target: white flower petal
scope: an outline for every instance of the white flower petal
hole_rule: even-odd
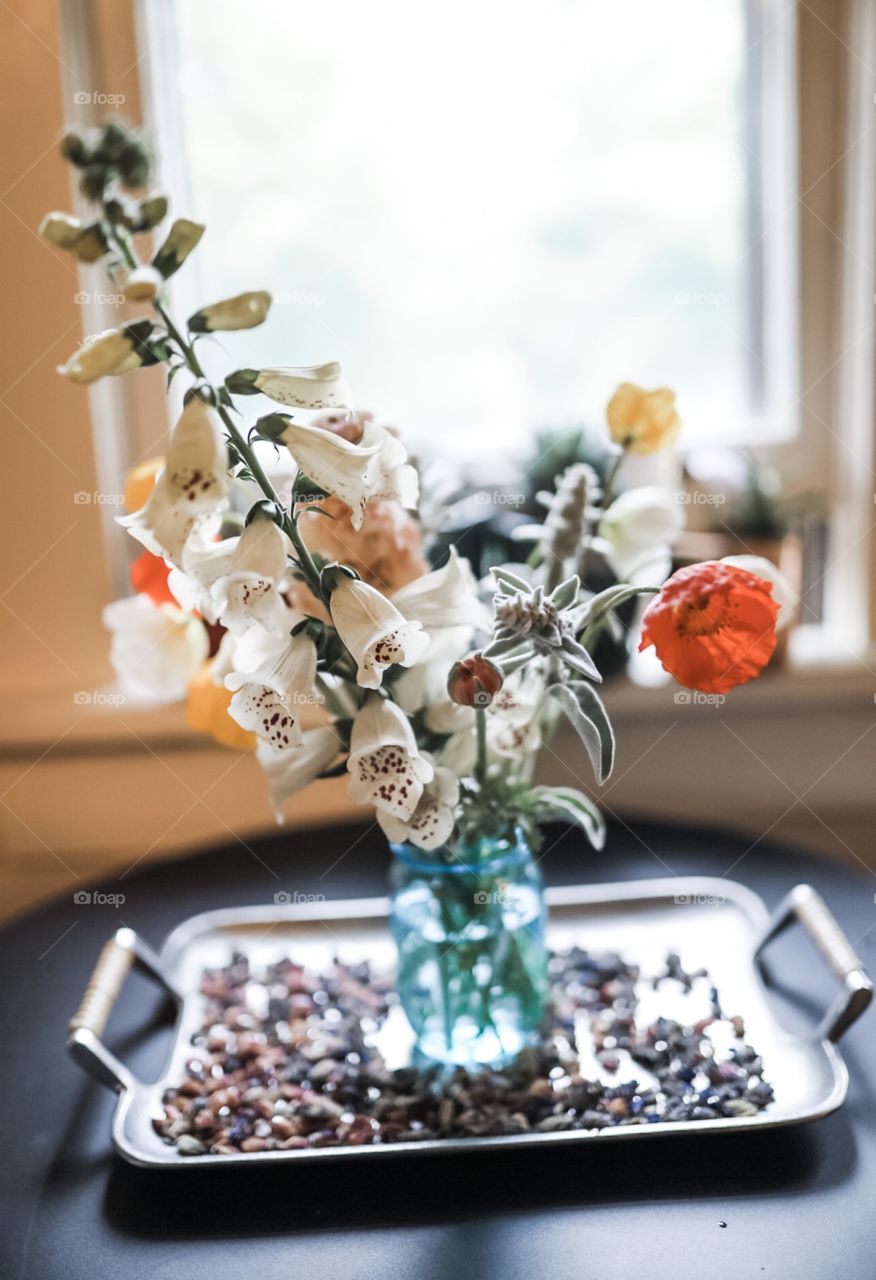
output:
[[[299,367],[271,368],[260,370],[254,385],[268,397],[281,404],[310,410],[345,407],[349,407],[351,402],[350,390],[340,365],[336,361],[320,365]]]
[[[357,663],[357,682],[361,687],[375,689],[380,687],[384,670],[391,665],[412,666],[429,646],[429,638],[418,621],[408,621],[388,599],[375,589],[362,581],[342,574],[333,589],[330,602],[331,616],[339,636]]]
[[[203,624],[168,604],[156,606],[146,594],[114,601],[103,610],[103,622],[111,633],[110,659],[123,689],[132,699],[156,702],[178,701],[185,696],[188,685],[209,653],[209,640]]]
[[[432,780],[434,772],[432,764],[420,755],[410,722],[398,706],[387,699],[372,695],[366,699],[354,722],[347,766],[350,775],[348,792],[356,803],[372,803],[379,809],[405,821],[415,812],[425,784]]]
[[[478,599],[476,582],[468,561],[458,557],[455,547],[451,547],[446,565],[421,576],[399,590],[391,599],[405,617],[419,622],[429,630],[450,627],[466,626],[487,631],[491,624],[491,616],[486,606]]]
[[[343,748],[334,729],[329,726],[320,726],[303,732],[301,745],[278,751],[260,739],[256,743],[257,758],[269,781],[273,809],[278,822],[282,822],[285,802],[293,795],[307,786],[332,763]]]
[[[254,731],[260,739],[276,750],[298,745],[302,742],[301,715],[303,706],[313,702],[313,691],[316,674],[317,656],[315,645],[307,635],[303,634],[291,639],[280,654],[251,673],[232,671],[225,678],[225,688],[235,692],[227,712],[242,728]]]

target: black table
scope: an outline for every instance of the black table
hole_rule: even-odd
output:
[[[77,906],[69,894],[0,932],[0,963],[4,977],[3,1140],[0,1161],[0,1276],[5,1280],[198,1280],[274,1279],[409,1280],[549,1277],[553,1280],[641,1280],[874,1277],[873,1218],[876,1201],[876,1109],[873,1104],[876,1015],[866,1014],[841,1043],[851,1074],[850,1095],[840,1112],[813,1125],[756,1134],[708,1135],[527,1152],[302,1168],[138,1170],[113,1155],[110,1142],[111,1092],[89,1081],[64,1053],[65,1030],[103,941],[123,922],[156,946],[180,919],[209,907],[268,902],[280,884],[343,898],[382,892],[387,854],[377,829],[300,833],[147,867],[99,889],[125,895],[124,906]],[[546,859],[547,880],[558,884],[677,874],[723,874],[745,853],[747,842],[723,836],[642,825],[611,829],[607,853],[596,857],[573,836],[564,837]],[[823,893],[872,973],[876,968],[876,876],[759,843],[732,871],[773,905],[792,884],[807,880]],[[107,1037],[112,1048],[145,1078],[156,1078],[171,1036],[160,996],[144,979],[134,974],[117,1006]],[[802,930],[791,931],[775,945],[770,968],[782,980],[788,1014],[812,1017],[833,989]]]

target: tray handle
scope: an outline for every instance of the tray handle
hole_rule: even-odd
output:
[[[137,964],[154,977],[179,1001],[180,996],[164,970],[158,957],[129,927],[119,929],[103,946],[79,1006],[69,1023],[68,1050],[75,1061],[95,1079],[118,1092],[136,1084],[132,1073],[103,1045],[102,1038],[114,1004],[131,969]]]
[[[861,961],[836,919],[819,893],[809,884],[799,884],[786,895],[775,910],[755,949],[755,959],[760,956],[767,944],[795,920],[804,926],[824,960],[843,986],[813,1034],[816,1039],[836,1042],[869,1005],[873,995],[873,985]]]

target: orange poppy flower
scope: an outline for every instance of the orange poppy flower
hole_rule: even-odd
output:
[[[149,596],[156,605],[168,603],[178,607],[178,602],[171,592],[168,586],[169,567],[162,558],[148,551],[144,551],[130,566],[130,578],[135,591]]]
[[[682,685],[705,693],[722,694],[758,675],[768,661],[776,645],[775,627],[778,610],[769,582],[735,566],[709,561],[680,569],[667,580],[644,614],[641,650],[653,645],[662,665]]]

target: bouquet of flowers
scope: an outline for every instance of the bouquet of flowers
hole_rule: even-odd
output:
[[[608,405],[607,426],[615,454],[604,488],[589,465],[575,464],[560,477],[540,526],[523,532],[537,543],[528,564],[494,567],[491,584],[479,583],[453,549],[441,567],[429,568],[417,522],[418,476],[397,433],[358,410],[339,365],[234,369],[219,384],[206,376],[200,348],[207,335],[261,326],[270,313],[271,294],[261,289],[204,305],[182,324],[171,316],[165,286],[198,245],[205,227],[177,218],[147,261],[136,248],[166,218],[167,200],[147,190],[150,153],[137,133],[115,121],[89,133],[68,133],[62,150],[81,173],[81,190],[95,208],[92,222],[50,213],[41,232],[83,262],[104,261],[115,284],[145,315],[87,340],[60,371],[80,384],[160,363],[189,385],[165,458],[135,469],[125,489],[130,512],[118,522],[145,548],[131,571],[137,594],[106,609],[115,669],[129,691],[189,700],[190,721],[233,747],[254,745],[279,817],[291,796],[317,778],[346,773],[352,800],[372,807],[392,844],[416,849],[428,867],[459,860],[476,869],[499,847],[537,846],[541,824],[557,819],[580,827],[594,847],[604,841],[604,822],[591,796],[573,788],[536,785],[532,765],[542,738],[565,716],[580,736],[598,784],[612,772],[614,740],[591,651],[601,629],[615,625],[615,610],[634,595],[653,597],[643,617],[641,647],[653,645],[664,667],[691,688],[719,694],[759,673],[773,651],[778,610],[767,565],[714,562],[683,568],[662,585],[681,508],[658,489],[614,493],[625,457],[670,446],[681,426],[672,391],[620,386]],[[581,587],[586,567],[595,556],[609,562],[618,581],[597,595]],[[448,931],[468,927],[449,918],[445,900],[442,919]],[[456,973],[475,974],[475,954]]]

